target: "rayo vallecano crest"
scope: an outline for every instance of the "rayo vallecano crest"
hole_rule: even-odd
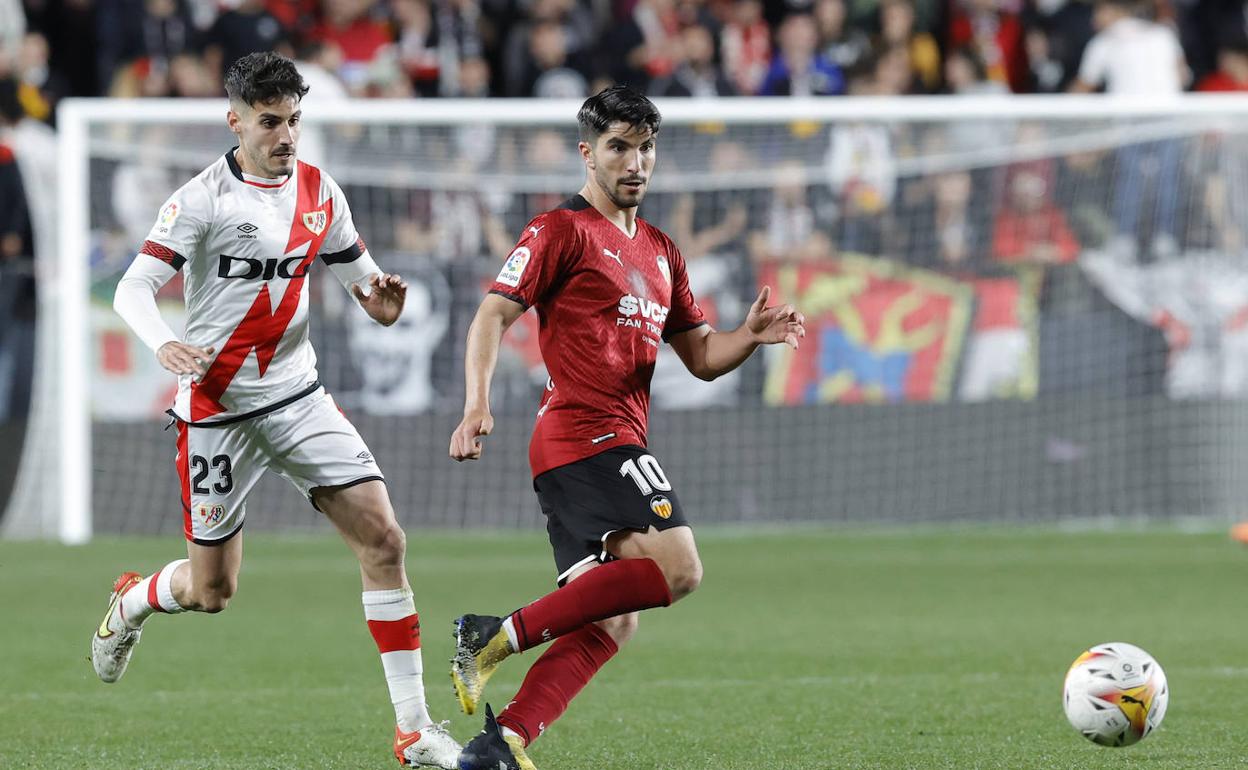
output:
[[[657,266],[669,285],[671,285],[672,279],[670,270],[667,258],[663,255],[657,255],[656,260]]]
[[[302,214],[304,226],[315,235],[319,235],[324,231],[327,221],[327,217],[326,213],[323,209]]]

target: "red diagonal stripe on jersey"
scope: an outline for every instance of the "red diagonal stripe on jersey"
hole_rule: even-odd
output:
[[[294,273],[299,277],[290,279],[277,308],[273,309],[268,283],[264,284],[249,309],[199,383],[192,383],[191,398],[191,419],[196,422],[226,410],[219,401],[252,349],[256,351],[259,374],[263,376],[276,352],[277,346],[297,311],[307,268],[316,256],[333,220],[332,198],[320,204],[321,175],[316,167],[298,162],[297,199],[286,255],[304,244],[308,244],[306,255]],[[305,223],[305,215],[323,209],[325,213],[324,227],[314,234]]]

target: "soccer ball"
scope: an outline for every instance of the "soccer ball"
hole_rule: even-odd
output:
[[[1072,664],[1065,678],[1063,704],[1066,716],[1072,726],[1088,739],[1100,745],[1117,747],[1135,744],[1152,733],[1161,723],[1166,712],[1169,694],[1166,677],[1160,665],[1145,651],[1131,644],[1113,642],[1095,646],[1082,653]]]

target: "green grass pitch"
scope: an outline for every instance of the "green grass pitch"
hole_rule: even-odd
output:
[[[973,530],[954,532],[858,532],[819,530],[756,533],[705,530],[698,533],[707,575],[700,591],[676,607],[648,612],[634,641],[610,664],[530,752],[541,770],[807,770],[830,768],[1213,768],[1248,766],[1248,602],[1248,552],[1219,534]],[[153,617],[125,679],[111,687],[97,681],[85,656],[113,577],[123,568],[151,571],[181,551],[178,539],[102,539],[84,548],[0,541],[0,768],[238,768],[388,768],[393,721],[380,666],[361,614],[357,568],[345,547],[331,537],[248,536],[239,595],[222,616]],[[432,712],[463,741],[480,729],[480,719],[457,713],[447,672],[451,618],[463,611],[503,613],[550,589],[553,569],[541,534],[427,534],[409,532],[410,571],[422,620],[426,680]],[[1136,747],[1106,750],[1086,742],[1067,725],[1059,703],[1065,668],[1086,646],[1107,641],[1132,641],[1156,655],[1170,677],[1170,711],[1160,732]],[[513,694],[533,653],[509,661],[487,688],[487,700],[502,706]]]

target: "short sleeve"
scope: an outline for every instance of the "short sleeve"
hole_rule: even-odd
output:
[[[179,189],[169,198],[161,209],[154,224],[139,252],[154,257],[168,264],[176,270],[180,270],[188,258],[196,253],[206,236],[212,220],[212,203],[204,184],[195,178]]]
[[[507,257],[489,291],[519,303],[527,309],[543,300],[560,282],[570,261],[576,253],[577,241],[575,230],[571,223],[553,212],[547,212],[536,217],[527,225],[516,245]]]
[[[663,338],[666,342],[673,336],[694,329],[707,323],[703,312],[696,302],[689,283],[685,262],[678,249],[672,246],[671,251],[670,268],[672,285],[671,308],[664,323]]]

